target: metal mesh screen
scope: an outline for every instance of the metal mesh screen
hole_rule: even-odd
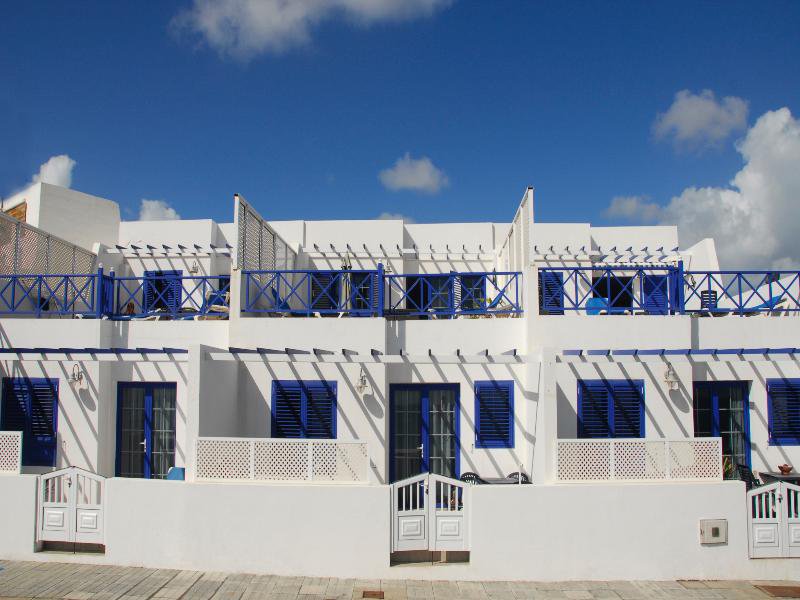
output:
[[[57,274],[94,273],[96,266],[97,256],[90,252],[32,226],[0,213],[0,274]]]

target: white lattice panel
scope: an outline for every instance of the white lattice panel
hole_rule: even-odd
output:
[[[557,448],[557,478],[563,482],[634,481],[661,481],[722,480],[721,438],[690,438],[674,440],[661,439],[559,440]]]
[[[13,431],[0,431],[0,474],[19,474],[21,469],[21,447],[22,441],[21,432]]]
[[[197,443],[196,480],[241,481],[247,480],[296,482],[303,481],[344,483],[351,482],[366,482],[369,462],[366,443],[358,441],[280,439],[275,438],[200,438]]]
[[[670,475],[672,479],[695,480],[722,479],[723,475],[722,468],[721,439],[717,438],[678,440],[670,441],[668,454]]]
[[[309,479],[309,443],[304,441],[299,443],[288,440],[275,439],[273,440],[255,440],[254,478],[261,480],[288,481],[302,481]]]
[[[665,479],[667,475],[665,449],[665,444],[660,441],[637,440],[618,440],[613,443],[614,455],[614,477],[618,480],[654,480]]]
[[[219,480],[243,480],[251,478],[251,441],[246,439],[212,438],[200,438],[197,442],[196,471],[196,478],[200,480],[206,479]]]
[[[611,448],[611,442],[604,440],[572,440],[558,442],[558,480],[565,481],[608,480],[612,477]]]

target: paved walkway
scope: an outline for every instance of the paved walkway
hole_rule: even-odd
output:
[[[749,582],[580,582],[558,583],[498,582],[437,582],[382,580],[353,580],[321,578],[264,576],[73,564],[0,561],[0,597],[77,600],[288,600],[303,599],[314,600],[382,597],[368,592],[382,592],[385,600],[422,599],[486,599],[505,600],[528,599],[571,599],[576,600],[597,598],[634,600],[695,598],[742,599],[765,599],[770,597]]]

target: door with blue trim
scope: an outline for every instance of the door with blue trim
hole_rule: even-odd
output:
[[[145,313],[160,311],[162,312],[177,313],[182,305],[182,270],[160,270],[158,271],[145,271],[143,286],[144,290],[143,307]]]
[[[35,466],[56,467],[57,457],[58,379],[18,377],[11,377],[2,379],[2,411],[0,415],[0,430],[22,431],[22,466]]]
[[[390,477],[393,482],[427,472],[454,478],[459,476],[459,413],[458,384],[406,384],[390,386],[391,405],[390,426]]]
[[[694,382],[693,406],[694,436],[699,437],[720,437],[722,441],[723,469],[724,477],[728,479],[738,479],[737,463],[750,467],[751,463],[749,431],[749,382],[739,381]]]
[[[169,470],[175,463],[176,429],[176,383],[120,383],[118,398],[118,424],[116,474],[121,477],[148,478],[165,479]]]

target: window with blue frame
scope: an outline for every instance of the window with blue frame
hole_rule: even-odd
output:
[[[462,275],[458,277],[458,287],[456,291],[457,301],[460,310],[467,311],[482,310],[487,308],[486,275]]]
[[[151,312],[162,311],[176,313],[180,309],[182,302],[182,270],[160,270],[158,271],[145,271],[143,286],[143,306],[144,312]]]
[[[514,406],[513,381],[477,381],[475,385],[475,424],[476,440],[475,447],[480,448],[514,448]]]
[[[648,314],[652,314],[665,315],[669,313],[669,298],[670,278],[666,275],[660,275],[644,274],[641,280],[642,292],[642,301],[643,307]]]
[[[732,479],[738,478],[737,464],[750,467],[749,411],[749,383],[745,381],[709,381],[705,382],[694,382],[693,391],[693,417],[695,437],[720,437],[722,442],[723,470],[725,478]]]
[[[22,431],[22,465],[27,466],[35,466],[56,467],[57,453],[58,379],[15,377],[2,379],[2,413],[0,413],[0,430]]]
[[[644,415],[644,382],[640,380],[578,380],[578,438],[640,438],[645,436]]]
[[[769,445],[800,445],[800,379],[767,379],[767,388],[769,440]]]
[[[274,380],[272,384],[272,437],[282,438],[323,439],[336,439],[336,420],[337,386],[335,381],[320,381]]]
[[[564,309],[563,273],[559,272],[544,271],[540,271],[538,278],[538,296],[539,300],[540,314],[559,315],[564,315]]]

